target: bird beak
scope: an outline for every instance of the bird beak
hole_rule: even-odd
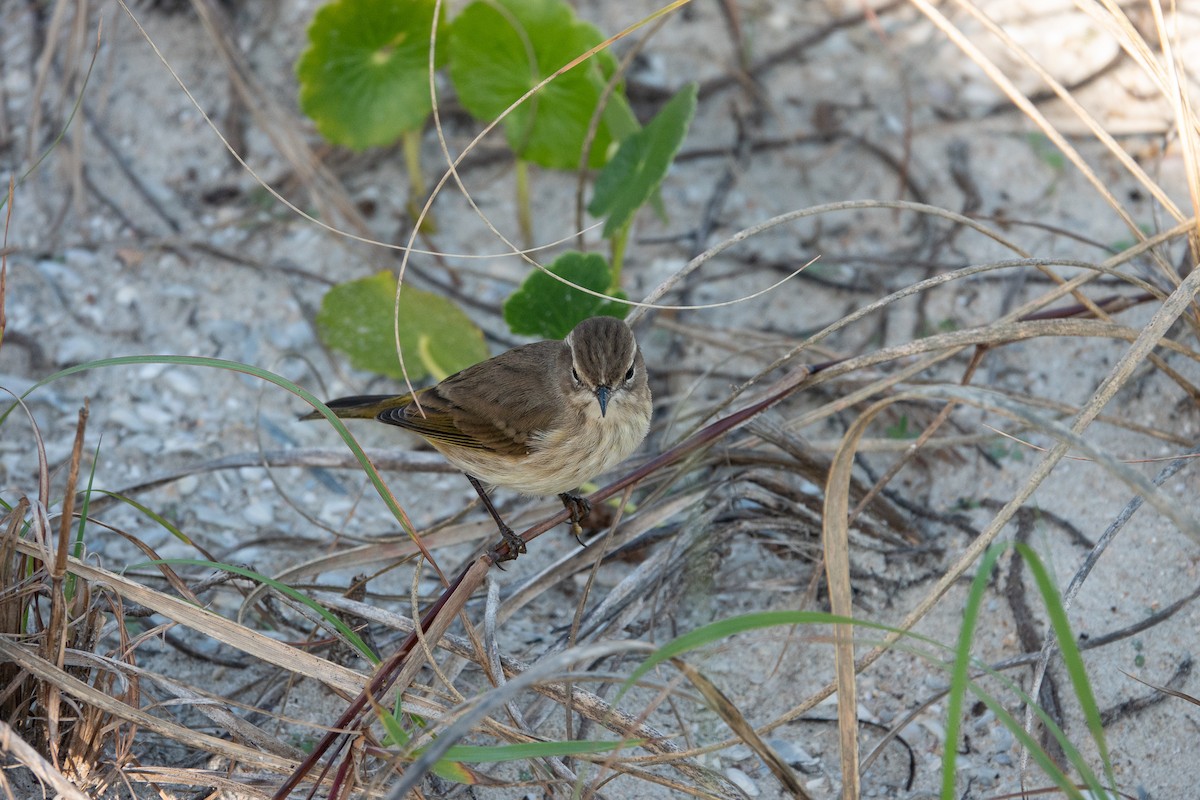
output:
[[[610,387],[602,385],[596,388],[595,393],[600,406],[602,417],[606,415],[607,404],[612,391]]]

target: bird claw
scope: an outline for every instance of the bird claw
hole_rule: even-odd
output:
[[[580,526],[580,523],[590,515],[591,511],[591,504],[587,499],[578,495],[566,493],[560,493],[559,497],[565,508],[569,513],[568,521],[574,526]]]
[[[511,528],[505,526],[500,529],[504,544],[508,547],[505,555],[497,559],[497,562],[515,560],[518,556],[527,552],[526,541],[514,532]]]
[[[568,519],[572,536],[581,547],[587,547],[581,537],[583,529],[580,523],[591,514],[591,505],[588,500],[580,496],[567,493],[562,493],[558,495],[569,515]]]

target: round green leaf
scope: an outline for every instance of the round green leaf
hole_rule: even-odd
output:
[[[604,237],[611,237],[627,225],[635,213],[658,189],[683,141],[695,111],[698,87],[693,83],[684,87],[670,100],[646,127],[625,139],[612,159],[597,176],[593,198],[587,209],[594,217],[608,215],[603,232]]]
[[[324,296],[317,320],[318,333],[325,344],[348,355],[354,367],[398,378],[403,378],[396,352],[393,328],[396,279],[392,273],[384,271],[371,277],[336,285]],[[452,302],[438,295],[406,286],[400,294],[399,335],[410,380],[419,380],[431,374],[438,380],[486,358],[488,354],[481,330]]]
[[[480,0],[469,5],[449,26],[449,72],[463,106],[475,117],[489,122],[542,80],[605,38],[592,25],[578,20],[570,7],[560,0]],[[559,76],[503,120],[508,143],[519,158],[553,169],[577,169],[585,137],[605,84],[604,73],[610,73],[614,65],[611,54],[603,52]],[[615,92],[602,116],[586,162],[594,168],[604,164],[610,143],[628,130],[632,116],[621,93]]]
[[[583,319],[595,316],[625,317],[628,309],[627,305],[596,297],[569,286],[538,270],[531,273],[517,290],[506,300],[503,310],[506,321],[513,333],[552,339],[562,339]],[[550,272],[578,285],[599,292],[606,292],[610,287],[611,273],[606,261],[601,255],[567,252],[547,268]],[[623,299],[625,295],[618,291],[612,296]]]
[[[433,0],[336,0],[318,9],[308,30],[309,46],[297,63],[301,109],[314,120],[320,133],[329,141],[357,149],[393,143],[402,133],[420,128],[431,110],[428,69],[430,35],[435,5]]]

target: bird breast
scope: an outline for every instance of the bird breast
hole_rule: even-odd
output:
[[[649,403],[639,404],[631,397],[615,397],[604,417],[600,415],[594,397],[589,402],[597,411],[593,415],[588,405],[577,406],[568,402],[563,414],[555,425],[534,435],[525,454],[499,458],[497,454],[443,446],[435,441],[431,442],[451,463],[485,483],[533,495],[553,495],[576,489],[624,460],[641,444],[649,428],[650,420]]]

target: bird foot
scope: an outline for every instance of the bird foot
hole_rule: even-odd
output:
[[[564,506],[569,513],[568,521],[573,525],[578,525],[591,514],[591,505],[589,501],[582,496],[566,493],[562,493],[558,495]]]
[[[507,547],[507,553],[496,561],[502,561],[515,560],[518,556],[527,552],[526,541],[514,532],[510,527],[504,525],[500,527],[500,532]]]
[[[559,493],[559,497],[569,514],[568,520],[572,536],[581,547],[587,546],[581,539],[582,529],[581,522],[591,514],[591,505],[588,500],[580,496],[567,493]]]

